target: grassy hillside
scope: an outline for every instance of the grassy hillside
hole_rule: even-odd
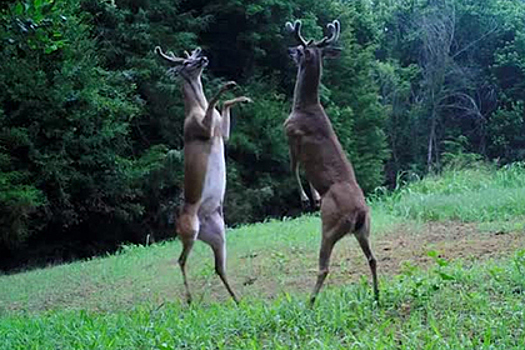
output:
[[[425,273],[411,267],[401,275],[383,280],[383,300],[380,306],[374,304],[365,282],[325,291],[318,305],[312,311],[305,306],[305,298],[301,295],[294,296],[284,295],[273,301],[253,297],[247,298],[238,308],[231,302],[185,307],[176,302],[162,305],[141,304],[127,310],[112,312],[61,310],[39,314],[23,314],[3,317],[0,321],[0,335],[3,340],[2,348],[7,349],[273,349],[391,349],[395,348],[412,349],[474,348],[479,349],[522,349],[525,345],[523,303],[525,259],[523,251],[511,259],[467,268],[458,263],[451,266],[437,267]]]
[[[241,227],[228,232],[228,271],[234,288],[242,298],[240,307],[233,305],[213,270],[211,250],[203,244],[197,244],[188,262],[190,283],[196,302],[190,307],[184,305],[181,279],[176,260],[180,251],[180,242],[172,241],[147,246],[126,246],[116,255],[0,277],[0,349],[358,349],[524,348],[525,344],[523,298],[525,291],[525,219],[525,170],[522,164],[515,164],[499,171],[483,166],[465,170],[451,170],[439,177],[432,177],[408,184],[395,191],[372,200],[373,218],[373,241],[378,259],[382,297],[379,305],[374,303],[369,284],[369,271],[364,258],[352,236],[337,244],[331,266],[331,273],[315,309],[309,311],[305,302],[316,275],[320,220],[314,215]]]

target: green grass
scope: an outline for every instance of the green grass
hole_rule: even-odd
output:
[[[327,288],[313,311],[305,306],[306,295],[284,295],[273,302],[253,297],[245,299],[238,308],[231,302],[186,307],[176,302],[162,305],[140,304],[128,310],[110,312],[60,310],[35,314],[8,315],[0,319],[0,336],[2,349],[321,349],[455,349],[463,348],[482,349],[523,349],[525,345],[525,318],[523,304],[525,289],[525,251],[520,251],[511,259],[470,267],[440,261],[435,268],[425,272],[409,265],[403,274],[382,282],[382,303],[376,306],[365,282],[341,288]]]
[[[525,318],[523,304],[525,292],[525,250],[484,262],[475,259],[447,261],[440,258],[438,252],[428,252],[434,267],[427,270],[416,264],[417,260],[405,263],[399,275],[388,275],[380,266],[381,304],[377,305],[372,299],[368,273],[356,280],[349,277],[356,264],[367,265],[361,254],[349,263],[347,259],[349,246],[357,249],[353,239],[347,238],[335,247],[332,272],[315,308],[308,309],[305,303],[315,279],[320,235],[319,216],[311,215],[292,220],[275,220],[228,230],[228,277],[243,301],[239,307],[233,304],[213,271],[211,250],[202,243],[197,244],[188,261],[190,283],[196,302],[189,308],[182,302],[183,288],[176,260],[180,250],[179,241],[168,241],[146,247],[138,245],[124,246],[118,254],[11,275],[0,276],[0,349],[325,349],[525,349]],[[446,172],[440,177],[430,177],[410,184],[372,202],[374,240],[387,239],[400,230],[410,239],[416,239],[426,221],[456,220],[476,223],[482,234],[524,232],[525,169],[518,164],[497,171],[488,167]]]
[[[485,164],[480,163],[474,167],[460,170],[452,169],[447,170],[438,176],[430,176],[422,180],[413,182],[385,196],[381,196],[374,203],[378,208],[398,217],[423,221],[432,221],[455,220],[466,222],[478,222],[507,221],[518,217],[525,218],[525,163],[516,163],[497,169]]]
[[[160,302],[176,299],[183,295],[182,279],[176,262],[181,249],[180,242],[173,240],[147,247],[139,245],[124,246],[118,254],[100,258],[4,276],[0,276],[0,313],[23,310],[32,312],[59,308],[111,311],[132,307],[141,302]],[[272,220],[262,224],[249,225],[228,231],[228,270],[235,289],[243,296],[258,296],[273,297],[288,290],[289,285],[302,284],[302,290],[308,290],[316,273],[318,248],[320,239],[320,219],[316,216],[304,216],[298,219],[281,221]],[[188,272],[196,299],[208,300],[227,300],[227,295],[215,275],[213,267],[213,256],[208,246],[198,241],[188,260]],[[383,213],[375,216],[374,226],[376,238],[386,232],[397,219]],[[243,286],[245,282],[255,277],[259,278],[254,285]],[[344,243],[338,249],[347,249]],[[352,239],[349,244],[357,245]]]

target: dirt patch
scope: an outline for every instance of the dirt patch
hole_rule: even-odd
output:
[[[185,292],[177,261],[178,251],[174,250],[172,255],[159,257],[149,256],[129,264],[130,273],[108,282],[91,283],[100,279],[88,274],[81,278],[72,278],[69,284],[66,279],[58,289],[51,286],[33,292],[30,297],[12,298],[6,303],[0,298],[0,314],[4,311],[31,310],[38,311],[63,307],[77,309],[108,310],[128,308],[138,303],[147,302],[157,305],[184,299]],[[492,232],[478,229],[477,224],[465,224],[454,222],[394,225],[389,232],[383,232],[372,236],[373,246],[378,262],[378,272],[383,283],[387,283],[390,276],[398,274],[409,264],[423,269],[437,264],[428,255],[428,251],[436,251],[440,257],[449,261],[460,259],[467,265],[493,258],[505,257],[525,247],[525,230],[509,232],[497,226]],[[310,293],[316,279],[319,244],[318,239],[312,240],[312,233],[320,240],[320,233],[310,231],[308,239],[269,245],[260,242],[256,245],[241,245],[229,251],[228,266],[228,277],[235,292],[243,299],[253,298],[270,300],[283,294]],[[355,239],[349,235],[336,245],[330,264],[331,270],[325,286],[347,285],[363,278],[370,280],[370,271],[366,260]],[[198,254],[191,256],[187,271],[194,301],[206,303],[222,302],[230,299],[221,281],[214,273],[212,255],[207,247]],[[103,269],[120,271],[109,263]],[[100,270],[94,268],[88,273],[99,274]]]
[[[525,232],[481,232],[476,225],[453,222],[440,222],[417,225],[400,225],[390,232],[373,239],[373,246],[378,262],[378,274],[384,279],[400,273],[405,265],[409,264],[424,268],[435,265],[434,261],[427,253],[436,250],[441,258],[451,261],[458,259],[477,262],[493,258],[506,256],[525,246]],[[293,252],[287,252],[288,258],[284,265],[268,264],[268,261],[253,259],[253,274],[237,277],[235,283],[243,295],[263,295],[270,298],[283,292],[309,292],[314,283],[317,270],[317,247],[313,247],[295,257]],[[330,274],[325,285],[341,285],[355,282],[364,276],[370,280],[370,272],[366,259],[353,237],[348,237],[337,244],[332,256]],[[223,294],[219,285],[214,287],[211,295]]]
[[[445,223],[429,223],[416,228],[417,234],[413,233],[414,228],[408,228],[405,235],[402,229],[380,238],[375,241],[375,250],[383,275],[390,275],[399,273],[402,266],[407,261],[421,267],[435,264],[432,258],[428,256],[428,251],[437,251],[440,257],[447,260],[462,259],[474,260],[478,261],[506,255],[524,246],[525,236],[522,232],[480,232],[475,224],[467,224],[451,222]]]
[[[491,258],[504,257],[525,246],[525,232],[480,231],[476,224],[466,224],[454,222],[441,222],[437,223],[395,225],[389,232],[372,236],[373,246],[378,262],[378,272],[381,279],[386,282],[389,277],[401,273],[405,265],[409,264],[423,269],[437,264],[428,255],[428,251],[437,251],[440,257],[449,261],[460,259],[466,262],[477,263]],[[249,250],[231,250],[228,259],[228,277],[235,292],[242,298],[261,298],[270,300],[285,293],[309,293],[316,280],[319,243],[310,241],[280,249],[268,248],[263,245],[249,247]],[[344,285],[354,283],[362,278],[370,279],[370,271],[366,260],[355,239],[349,235],[336,245],[330,264],[330,274],[325,285],[330,286]],[[221,281],[214,273],[212,255],[208,251],[197,260],[192,259],[188,265],[189,284],[195,301],[205,303],[224,302],[230,299],[228,294]],[[131,287],[136,300],[152,300],[158,304],[184,299],[185,293],[177,261],[177,251],[174,256],[160,263],[154,275],[165,282],[155,284],[147,294],[139,286]]]

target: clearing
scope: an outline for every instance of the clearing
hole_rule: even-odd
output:
[[[181,247],[180,241],[175,240],[147,247],[139,246],[124,247],[122,252],[118,255],[44,269],[3,277],[3,284],[7,291],[0,293],[0,310],[11,312],[22,311],[40,311],[61,308],[74,309],[109,310],[126,309],[142,302],[153,303],[159,305],[169,302],[183,301],[184,291],[177,260]],[[233,288],[242,298],[249,297],[273,299],[285,293],[309,293],[315,281],[320,234],[320,219],[316,216],[306,216],[294,220],[269,222],[230,230],[228,237],[228,273]],[[435,264],[429,252],[437,252],[441,258],[451,261],[460,258],[467,262],[477,262],[491,258],[506,257],[525,245],[525,234],[520,230],[503,230],[472,223],[450,222],[419,223],[413,222],[403,222],[381,227],[381,219],[379,231],[373,235],[373,246],[377,256],[380,280],[384,283],[408,266],[416,266],[423,269]],[[226,301],[229,297],[214,271],[212,253],[204,243],[199,242],[189,259],[188,274],[194,299],[202,303]],[[353,236],[347,236],[337,244],[332,257],[330,274],[325,284],[326,288],[353,283],[362,278],[369,280],[370,274],[366,260]]]
[[[195,303],[189,308],[182,300],[183,288],[177,260],[182,245],[176,240],[147,246],[137,245],[124,246],[117,254],[0,277],[0,349],[142,349],[146,350],[215,349],[525,349],[525,310],[523,306],[525,289],[525,163],[517,163],[500,169],[478,166],[471,169],[453,170],[412,183],[397,190],[371,199],[374,249],[379,263],[381,303],[375,303],[371,294],[369,268],[354,238],[348,236],[336,245],[331,264],[331,272],[313,310],[305,304],[315,280],[320,236],[320,218],[316,215],[306,215],[295,219],[275,220],[228,230],[228,274],[232,285],[243,301],[238,307],[231,300],[214,272],[212,252],[203,242],[196,245],[188,261],[188,274]]]

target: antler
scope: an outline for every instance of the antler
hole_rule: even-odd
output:
[[[199,47],[197,47],[197,48],[193,50],[191,54],[187,51],[185,49],[184,53],[186,57],[186,59],[197,59],[202,51],[203,50]]]
[[[197,59],[200,55],[202,51],[203,50],[199,47],[197,47],[197,48],[193,50],[190,56],[188,56],[188,59]]]
[[[333,22],[328,24],[327,26],[330,32],[330,37],[326,36],[321,40],[315,44],[318,47],[324,47],[330,45],[334,43],[339,39],[340,33],[340,23],[338,20],[334,20]]]
[[[301,21],[300,20],[296,20],[294,25],[293,26],[291,22],[286,22],[286,29],[290,32],[294,34],[298,42],[306,48],[307,44],[305,40],[302,36],[300,32],[301,25]]]
[[[177,63],[178,64],[183,62],[184,60],[185,59],[177,57],[172,53],[174,52],[169,51],[167,54],[163,52],[160,46],[156,46],[155,49],[155,53],[159,54],[161,57],[173,63]]]

